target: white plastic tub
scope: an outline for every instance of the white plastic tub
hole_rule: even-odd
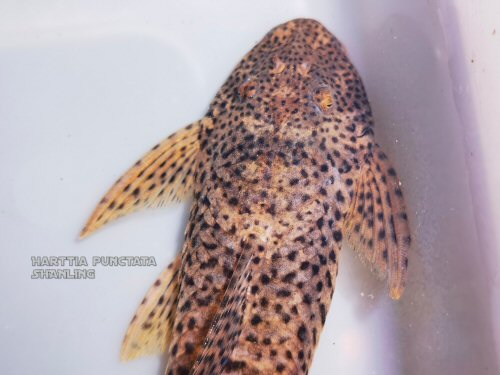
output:
[[[376,135],[396,164],[406,193],[414,238],[407,291],[401,301],[390,301],[383,284],[372,276],[345,247],[334,299],[311,374],[498,374],[500,297],[499,251],[494,231],[500,224],[498,128],[500,87],[500,6],[494,1],[363,1],[194,1],[33,1],[0,3],[0,245],[2,253],[0,328],[0,374],[162,374],[162,359],[148,358],[125,364],[118,362],[119,345],[127,324],[147,288],[180,248],[186,217],[186,205],[139,213],[116,223],[81,243],[75,239],[87,216],[111,183],[146,150],[176,129],[202,116],[213,96],[238,60],[273,26],[296,17],[318,18],[345,43],[364,80],[376,118]],[[95,280],[32,280],[31,256],[49,256],[148,255],[156,257],[158,267],[97,267]]]

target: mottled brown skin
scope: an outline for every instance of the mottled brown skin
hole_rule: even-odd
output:
[[[389,275],[392,296],[398,299],[404,289],[409,241],[407,220],[397,178],[393,169],[385,165],[386,157],[374,142],[372,115],[361,80],[339,41],[318,22],[306,19],[297,19],[276,27],[239,63],[215,97],[205,118],[196,123],[199,129],[197,152],[194,158],[194,199],[186,232],[178,279],[180,285],[175,313],[170,313],[173,329],[166,375],[203,374],[307,374],[333,295],[342,240],[344,235],[383,278]],[[111,211],[106,200],[101,212]],[[126,191],[119,181],[114,189]],[[185,146],[177,158],[185,158]]]
[[[211,104],[209,114],[214,124],[202,129],[195,193],[183,254],[183,278],[175,327],[177,331],[170,347],[171,357],[166,374],[187,374],[202,351],[202,345],[241,254],[250,259],[251,280],[245,290],[244,308],[237,309],[237,315],[226,319],[217,339],[227,340],[229,330],[238,334],[222,352],[218,345],[209,345],[200,361],[204,367],[195,369],[195,374],[212,374],[223,361],[223,373],[298,374],[307,372],[332,298],[342,237],[342,225],[353,191],[353,182],[359,174],[360,165],[372,146],[371,111],[361,81],[338,40],[316,21],[296,20],[275,28],[240,62]]]

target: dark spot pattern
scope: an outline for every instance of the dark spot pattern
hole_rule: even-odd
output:
[[[144,307],[153,306],[144,319],[142,309],[131,327],[137,326],[144,330],[154,330],[156,321],[161,321],[157,343],[169,332],[167,374],[307,374],[332,299],[341,247],[344,238],[370,262],[382,276],[388,276],[392,296],[397,299],[404,289],[410,239],[402,192],[396,172],[374,140],[372,113],[361,79],[340,42],[316,20],[297,19],[274,28],[239,63],[214,98],[205,117],[158,144],[125,175],[102,201],[89,230],[140,207],[159,204],[193,195],[193,201],[185,234],[185,244],[176,264],[174,281],[166,287],[161,279],[153,286],[169,292],[154,298],[151,304],[145,299]]]

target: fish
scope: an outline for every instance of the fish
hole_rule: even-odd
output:
[[[82,239],[117,218],[147,207],[158,207],[174,201],[192,200],[183,246],[176,258],[154,282],[133,317],[122,344],[121,360],[129,360],[145,355],[167,352],[166,375],[237,374],[308,374],[333,296],[342,243],[346,241],[378,277],[387,280],[390,298],[399,299],[405,290],[411,238],[401,183],[393,166],[374,137],[373,114],[361,79],[341,42],[318,21],[311,19],[295,19],[273,28],[237,65],[215,96],[205,116],[173,134],[152,148],[114,184],[97,206],[81,232]]]

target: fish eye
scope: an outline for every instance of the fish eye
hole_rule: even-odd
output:
[[[361,133],[356,137],[360,138],[370,134],[372,134],[374,133],[372,127],[370,126],[366,126],[366,127],[362,129]]]
[[[316,89],[314,93],[314,98],[316,102],[320,108],[323,112],[329,112],[329,110],[333,107],[334,101],[333,95],[328,87],[322,87],[317,89]]]

